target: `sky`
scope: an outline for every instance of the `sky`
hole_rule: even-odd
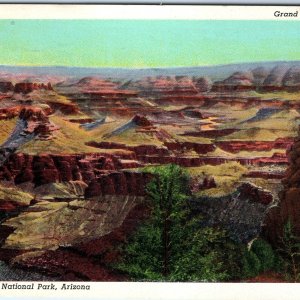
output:
[[[0,20],[0,65],[53,66],[102,67],[115,67],[136,68],[159,67],[201,66],[247,62],[274,61],[279,60],[300,60],[300,21],[250,21],[184,20],[64,20]]]

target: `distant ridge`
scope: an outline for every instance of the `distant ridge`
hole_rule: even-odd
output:
[[[65,76],[79,77],[90,76],[100,76],[104,78],[127,79],[135,79],[148,76],[207,76],[215,80],[221,79],[230,75],[234,72],[241,71],[248,71],[259,67],[263,67],[267,69],[270,69],[276,66],[284,66],[289,67],[296,66],[300,66],[300,60],[298,61],[279,61],[263,62],[243,63],[209,66],[185,67],[155,68],[100,68],[78,67],[56,66],[16,66],[0,65],[0,72],[5,72],[14,74],[17,73],[24,73],[32,75],[37,75],[44,76],[42,75]]]

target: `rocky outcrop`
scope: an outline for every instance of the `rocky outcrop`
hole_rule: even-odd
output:
[[[10,212],[18,212],[22,209],[29,206],[32,202],[34,198],[32,194],[23,192],[19,189],[9,186],[0,185],[0,211],[5,213]],[[0,221],[2,217],[0,213]]]
[[[0,180],[13,181],[17,185],[22,183],[31,182],[36,186],[39,186],[50,183],[75,181],[80,180],[84,182],[88,185],[84,195],[88,198],[96,196],[109,194],[124,195],[144,195],[144,189],[149,179],[148,175],[140,172],[120,171],[116,171],[121,167],[119,158],[112,155],[98,154],[86,155],[82,154],[74,155],[53,155],[47,154],[34,156],[20,153],[16,153],[11,155],[7,161],[0,168]]]
[[[46,106],[42,108],[38,107],[28,106],[17,105],[19,106],[11,106],[3,108],[0,108],[0,120],[5,119],[10,119],[19,116],[19,118],[25,121],[27,121],[27,117],[29,121],[33,121],[33,117],[36,120],[40,119],[42,121],[48,119],[45,117],[49,115],[53,112],[50,107]]]
[[[212,82],[210,78],[206,77],[202,77],[198,78],[193,78],[193,81],[195,86],[200,93],[207,92],[209,92],[210,91],[212,86]]]
[[[60,201],[56,202],[41,201],[31,206],[17,216],[6,220],[2,225],[14,228],[16,230],[6,238],[4,246],[1,248],[7,249],[30,250],[55,250],[61,247],[67,247],[92,240],[109,234],[112,230],[119,227],[123,222],[130,210],[142,199],[134,196],[126,196],[106,195],[87,200],[76,199],[69,202]],[[38,219],[40,226],[35,226]]]
[[[33,121],[46,121],[47,119],[47,117],[41,108],[37,107],[29,106],[27,107],[25,107],[20,111],[19,118],[28,122]]]
[[[200,212],[204,217],[203,225],[214,226],[220,226],[227,229],[230,235],[236,240],[242,242],[249,242],[260,234],[265,217],[271,203],[272,203],[273,199],[272,193],[249,183],[244,183],[239,186],[235,192],[227,196],[219,197],[201,197],[193,200],[193,207]]]
[[[101,176],[90,181],[86,190],[85,191],[85,198],[91,198],[97,196],[110,194],[108,195],[133,195],[144,196],[146,186],[150,181],[152,177],[151,175],[146,173],[136,172],[122,171],[124,172],[112,172],[106,175]]]
[[[47,249],[49,246],[42,237],[36,240],[40,247],[45,248],[41,251],[36,249],[32,250],[2,248],[0,251],[0,259],[4,260],[15,266],[23,268],[36,270],[60,280],[67,281],[114,281],[127,280],[123,276],[112,271],[107,265],[116,261],[119,258],[118,245],[126,240],[133,230],[145,219],[149,216],[149,209],[138,199],[128,201],[126,197],[117,199],[105,197],[98,201],[93,203],[98,205],[98,209],[91,205],[90,201],[81,202],[81,206],[77,200],[69,204],[70,214],[74,217],[64,218],[60,218],[60,214],[64,213],[68,208],[63,205],[61,205],[59,210],[53,211],[54,206],[49,203],[48,206],[42,205],[44,209],[51,208],[53,213],[49,216],[41,220],[46,223],[46,229],[50,227],[49,234],[52,245],[59,244],[65,235],[67,240],[75,239],[78,234],[77,241],[70,246],[61,246],[57,249]],[[80,232],[85,231],[86,235],[83,236],[76,231],[76,227],[82,222],[76,222],[76,217],[82,217],[84,215],[91,214],[85,223]],[[1,229],[6,228],[7,235],[3,240],[13,233],[12,227],[2,225]],[[56,219],[64,220],[60,227],[50,226]],[[31,209],[31,213],[35,211],[37,217],[41,215],[41,210],[36,207]],[[34,230],[27,241],[20,241],[24,248],[34,235]],[[100,223],[95,222],[108,211],[107,218],[102,218]],[[104,227],[110,228],[110,232],[105,234]],[[19,230],[22,232],[26,228],[18,225]],[[133,203],[128,213],[126,211],[129,207],[128,203]],[[121,213],[125,218],[116,218]],[[57,237],[55,244],[53,237]],[[18,224],[15,219],[13,224]],[[120,221],[121,219],[122,223],[119,227]],[[92,230],[87,230],[90,226]],[[23,218],[27,215],[22,214]],[[90,217],[93,215],[94,219]]]
[[[0,108],[0,120],[4,120],[13,118],[18,116],[22,108],[21,106],[12,106],[14,107]]]
[[[21,83],[16,83],[14,90],[15,93],[20,93],[27,94],[32,92],[35,90],[42,90],[40,89],[47,90],[53,90],[52,86],[50,82],[46,84],[44,83],[25,82],[19,82]]]
[[[63,113],[63,114],[70,115],[75,114],[79,112],[79,110],[78,106],[74,103],[67,103],[51,101],[47,101],[47,104],[55,111],[59,111]]]
[[[19,118],[16,123],[14,128],[4,143],[2,143],[0,151],[0,165],[3,166],[3,164],[10,156],[13,153],[20,147],[24,144],[36,138],[40,140],[49,140],[53,138],[52,132],[59,129],[56,125],[49,121],[49,119],[45,112],[41,108],[37,107],[26,106],[24,107],[18,107],[12,110],[7,110],[5,114],[5,118],[12,117],[12,113],[11,112],[15,113],[19,112]]]
[[[52,137],[52,132],[57,130],[60,128],[50,122],[48,117],[42,109],[37,107],[25,107],[20,111],[19,118],[19,119],[25,121],[26,123],[26,127],[23,131],[24,134],[34,134],[34,135],[39,137],[39,139],[51,139]]]
[[[283,235],[283,226],[290,220],[292,223],[294,230],[294,234],[300,236],[300,167],[300,138],[298,137],[295,141],[292,147],[288,152],[289,162],[289,166],[283,181],[284,188],[280,195],[280,201],[278,206],[273,208],[269,213],[266,221],[265,232],[266,237],[274,243],[278,243]]]
[[[200,176],[193,176],[190,181],[190,190],[191,190],[193,194],[198,192],[204,190],[215,188],[217,187],[217,185],[213,176],[204,176],[206,177]]]
[[[14,84],[13,86],[12,82],[8,81],[1,81],[0,84],[0,91],[1,93],[5,93],[10,92],[14,90]]]
[[[240,92],[252,90],[255,90],[256,88],[253,84],[253,77],[252,73],[248,73],[236,72],[229,77],[222,81],[218,81],[213,84],[212,88],[212,92]]]
[[[132,119],[132,121],[135,125],[143,127],[153,126],[153,124],[148,120],[146,116],[139,115],[135,115]]]

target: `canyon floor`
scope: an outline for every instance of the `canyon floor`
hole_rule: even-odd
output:
[[[191,177],[192,205],[205,216],[206,224],[224,227],[235,241],[247,244],[263,233],[272,241],[278,233],[276,214],[270,213],[276,207],[281,209],[278,218],[278,229],[288,215],[294,220],[297,228],[300,207],[287,201],[285,207],[279,206],[290,183],[286,181],[292,176],[287,171],[291,164],[290,153],[297,137],[300,117],[300,68],[281,65],[270,69],[261,67],[250,70],[236,72],[225,78],[216,80],[200,76],[144,76],[134,79],[93,76],[80,78],[76,76],[56,76],[0,73],[0,254],[0,259],[12,267],[39,273],[48,278],[63,280],[119,281],[127,279],[108,266],[116,257],[115,246],[119,244],[147,218],[148,212],[144,206],[146,185],[152,179],[144,167],[174,163],[186,169]]]

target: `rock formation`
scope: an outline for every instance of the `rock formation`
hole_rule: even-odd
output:
[[[299,136],[295,141],[292,147],[288,152],[289,162],[289,166],[283,181],[284,188],[280,195],[280,203],[269,212],[268,217],[266,221],[265,231],[265,235],[274,243],[278,243],[283,235],[283,227],[289,220],[291,221],[296,235],[300,236],[300,167],[300,140]]]
[[[262,86],[261,89],[263,91],[276,91],[281,90],[283,89],[282,82],[285,75],[288,70],[289,69],[285,66],[276,66],[278,67],[274,67],[264,81]]]
[[[217,92],[232,92],[237,91],[237,92],[253,90],[255,87],[253,84],[253,74],[249,73],[236,72],[229,77],[222,81],[215,82],[212,87],[212,91]]]
[[[283,85],[285,88],[286,89],[291,92],[298,91],[300,90],[300,67],[293,67],[288,70],[283,79]]]
[[[149,180],[149,176],[145,173],[125,171],[117,171],[122,164],[120,166],[119,158],[108,154],[100,154],[86,155],[82,154],[74,155],[58,155],[42,154],[34,156],[20,153],[15,153],[10,156],[0,168],[0,179],[9,181],[13,180],[17,185],[23,183],[30,182],[37,186],[58,182],[64,182],[80,180],[88,184],[86,191],[86,197],[96,196],[110,194],[125,195],[129,194],[136,195],[144,195],[144,188]]]
[[[221,197],[200,197],[193,200],[193,207],[204,215],[204,219],[203,224],[206,225],[221,226],[227,229],[230,235],[237,241],[248,242],[259,235],[262,229],[262,224],[269,207],[273,200],[273,196],[270,192],[249,183],[242,183],[237,189],[236,191],[229,195]]]
[[[212,86],[212,82],[210,78],[206,77],[201,77],[199,78],[194,78],[193,81],[195,85],[195,86],[200,93],[207,92],[209,92],[210,91]]]
[[[20,82],[15,84],[14,91],[16,93],[20,93],[27,94],[32,92],[35,90],[41,90],[39,89],[48,90],[53,90],[52,86],[50,82],[46,84],[44,83],[25,82]]]
[[[0,92],[2,93],[6,93],[14,90],[14,84],[13,86],[12,82],[8,81],[1,81],[0,84]]]

